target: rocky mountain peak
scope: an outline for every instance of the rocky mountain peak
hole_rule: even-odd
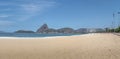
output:
[[[37,33],[42,33],[49,29],[47,24],[43,24],[37,31]]]

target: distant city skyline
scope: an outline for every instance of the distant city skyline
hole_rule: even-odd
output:
[[[12,32],[18,30],[29,30],[36,31],[39,27],[45,23],[48,24],[49,27],[52,28],[59,29],[57,28],[70,27],[75,29],[84,28],[101,28],[110,27],[112,26],[112,22],[115,22],[115,27],[120,21],[120,13],[119,15],[120,9],[120,0],[0,0],[0,31]],[[115,17],[113,20],[113,13]]]

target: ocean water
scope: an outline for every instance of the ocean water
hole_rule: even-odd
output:
[[[0,37],[47,37],[60,36],[65,36],[78,35],[82,35],[80,34],[44,34],[32,33],[0,33]]]

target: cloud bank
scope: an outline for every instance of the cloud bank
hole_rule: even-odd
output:
[[[55,6],[56,2],[52,0],[0,0],[0,27],[3,28],[1,27],[6,27],[14,25],[23,21],[29,21],[32,17],[40,15],[42,11],[43,12],[44,10],[48,10],[48,8],[50,8],[54,6]]]
[[[54,5],[57,3],[51,0],[9,0],[11,1],[6,0],[8,1],[4,0],[2,1],[0,1],[0,11],[1,15],[0,13],[0,19],[3,18],[1,19],[5,18],[4,20],[6,20],[7,19],[8,21],[7,17],[8,18],[12,17],[10,18],[15,17],[16,17],[16,20],[22,20],[22,21],[30,19],[32,16],[37,16],[37,14],[38,14],[49,8],[54,6]]]

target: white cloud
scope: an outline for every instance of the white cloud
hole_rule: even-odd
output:
[[[24,5],[21,5],[21,9],[27,12],[28,13],[34,13],[42,9],[38,7],[40,6],[38,6],[33,4],[28,4]]]
[[[43,10],[52,6],[56,3],[54,2],[42,1],[40,2],[38,2],[34,3],[36,2],[32,3],[24,4],[21,5],[21,9],[29,13],[34,13],[43,11]]]
[[[6,1],[0,2],[0,12],[5,12],[6,14],[6,10],[7,11],[11,12],[9,13],[18,17],[16,17],[17,19],[15,20],[27,20],[31,18],[33,16],[35,16],[39,14],[45,10],[46,10],[51,7],[55,5],[56,3],[56,2],[48,0],[13,0],[9,1]],[[0,17],[10,17],[7,15],[0,15]],[[2,9],[1,7],[2,5]],[[14,17],[13,15],[12,17]]]
[[[19,9],[20,12],[25,11],[38,11],[39,10],[40,11],[46,8],[48,8],[54,5],[55,5],[56,2],[44,0],[13,0],[8,2],[7,1],[1,2],[0,3],[0,11],[3,10],[15,10],[15,8],[17,12]],[[2,6],[2,10],[1,8]],[[4,8],[3,9],[3,7],[4,7]],[[6,7],[6,8],[5,9],[5,7]]]

